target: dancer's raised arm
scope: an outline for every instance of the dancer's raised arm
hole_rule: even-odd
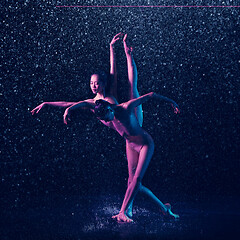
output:
[[[156,93],[152,92],[149,93],[144,95],[139,97],[140,98],[133,99],[127,102],[127,108],[132,109],[133,109],[138,106],[147,101],[152,99],[156,99],[157,100],[170,102],[172,106],[174,109],[174,113],[180,113],[179,107],[176,102],[171,99],[168,98]]]
[[[89,100],[81,101],[74,104],[66,109],[63,116],[64,118],[64,122],[66,125],[69,120],[70,120],[69,115],[70,111],[75,110],[80,108],[83,109],[94,109],[95,104],[93,103],[92,99]]]
[[[110,43],[110,75],[111,77],[110,88],[109,90],[111,95],[113,95],[117,100],[117,76],[116,59],[115,55],[114,46],[115,42],[119,40],[119,38],[123,35],[121,32],[116,35],[115,35]]]
[[[76,103],[77,102],[62,102],[58,101],[60,102],[43,102],[43,103],[39,105],[31,111],[32,115],[37,114],[43,107],[47,105],[51,106],[64,107],[68,107]]]

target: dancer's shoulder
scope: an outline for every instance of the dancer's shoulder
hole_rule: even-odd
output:
[[[117,99],[116,101],[115,97],[111,96],[106,96],[104,100],[105,100],[112,104],[118,104]]]
[[[95,100],[93,99],[87,99],[82,102],[85,102],[92,104],[95,104]]]

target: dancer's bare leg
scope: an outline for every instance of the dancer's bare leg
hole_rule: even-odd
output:
[[[141,193],[143,193],[150,197],[159,207],[162,214],[167,217],[174,219],[178,219],[179,217],[179,215],[172,213],[171,209],[171,205],[168,203],[164,204],[152,193],[153,192],[144,186],[142,184],[140,188]]]
[[[129,174],[128,181],[128,186],[130,185],[133,180],[137,166],[138,163],[139,153],[137,152],[129,146],[127,142],[126,143],[126,151],[128,162],[128,170]],[[139,190],[139,192],[143,193],[152,199],[160,208],[163,213],[167,211],[167,210],[164,204],[153,194],[151,190],[141,184]],[[129,206],[126,212],[127,216],[131,218],[132,218],[133,215],[132,210],[133,201],[132,201]]]
[[[145,173],[151,159],[154,149],[154,144],[152,143],[148,145],[144,145],[140,151],[139,156],[137,167],[133,178],[132,181],[129,185],[125,194],[125,195],[121,209],[118,215],[117,215],[112,218],[116,218],[119,221],[127,222],[131,222],[134,221],[130,219],[126,214],[126,212],[131,203],[140,189],[141,185],[141,181]]]
[[[140,183],[139,191],[147,196],[159,207],[162,214],[171,218],[175,219],[179,218],[179,216],[171,212],[171,206],[168,205],[170,204],[164,204],[153,194],[151,190],[141,184]],[[128,173],[129,171],[128,186],[129,186],[133,180],[137,166],[139,155],[139,153],[134,150],[127,144],[126,146],[126,150],[128,162]],[[127,210],[126,211],[127,216],[131,218],[132,218],[133,215],[132,210],[133,201],[132,200]]]
[[[128,163],[128,171],[129,175],[128,180],[128,188],[131,183],[133,179],[137,166],[139,155],[140,154],[130,147],[129,145],[126,141],[126,152]],[[132,210],[133,201],[132,201],[129,206],[126,212],[126,213],[128,217],[132,218],[133,215]]]

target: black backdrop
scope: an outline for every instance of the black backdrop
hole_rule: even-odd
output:
[[[155,138],[155,154],[142,182],[158,194],[174,195],[178,198],[207,199],[211,196],[238,196],[239,148],[239,26],[239,8],[57,8],[56,5],[130,5],[128,1],[74,1],[30,1],[1,3],[3,13],[1,47],[1,153],[1,178],[2,200],[9,206],[18,206],[29,202],[32,198],[49,194],[70,195],[94,195],[117,192],[124,193],[127,182],[127,165],[124,142],[118,134],[108,129],[90,115],[80,112],[75,115],[70,125],[64,125],[62,119],[64,109],[46,107],[35,117],[30,115],[30,110],[43,101],[77,101],[93,97],[89,87],[90,73],[97,69],[109,70],[109,44],[113,36],[120,31],[128,34],[129,44],[133,46],[135,59],[138,69],[138,87],[141,94],[154,91],[173,99],[180,105],[181,115],[175,115],[168,104],[149,102],[144,105],[144,128]],[[127,69],[122,43],[117,42],[116,51],[118,74],[118,89],[120,101],[127,101]],[[143,1],[131,1],[131,5],[186,5],[186,1]],[[187,1],[187,5],[210,5],[207,1]],[[225,5],[236,5],[236,1],[225,1]],[[211,5],[219,5],[218,1],[211,1]]]

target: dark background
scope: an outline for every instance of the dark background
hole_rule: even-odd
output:
[[[72,122],[67,126],[63,124],[62,116],[65,109],[47,107],[36,116],[32,116],[29,111],[44,101],[78,101],[93,97],[89,87],[90,74],[97,69],[109,70],[109,44],[113,36],[119,32],[127,33],[129,43],[134,49],[134,56],[138,69],[138,88],[141,95],[153,91],[173,99],[180,105],[181,115],[175,115],[169,105],[164,103],[149,102],[144,105],[144,127],[152,136],[155,142],[155,153],[142,182],[158,195],[177,200],[189,199],[195,201],[204,201],[212,198],[238,198],[239,182],[239,66],[239,37],[240,21],[239,8],[56,8],[57,5],[130,5],[129,1],[76,1],[9,1],[1,6],[2,15],[1,26],[1,127],[1,200],[2,206],[13,208],[30,205],[37,198],[51,195],[66,196],[72,195],[85,196],[116,193],[124,194],[127,182],[127,165],[124,140],[118,134],[104,126],[90,115],[80,112],[75,115]],[[127,101],[127,67],[122,44],[120,40],[116,45],[116,52],[118,72],[119,101]],[[209,1],[157,1],[131,1],[131,5],[209,5]],[[225,1],[224,5],[237,5],[237,1]],[[220,5],[218,1],[210,1],[210,5]]]

